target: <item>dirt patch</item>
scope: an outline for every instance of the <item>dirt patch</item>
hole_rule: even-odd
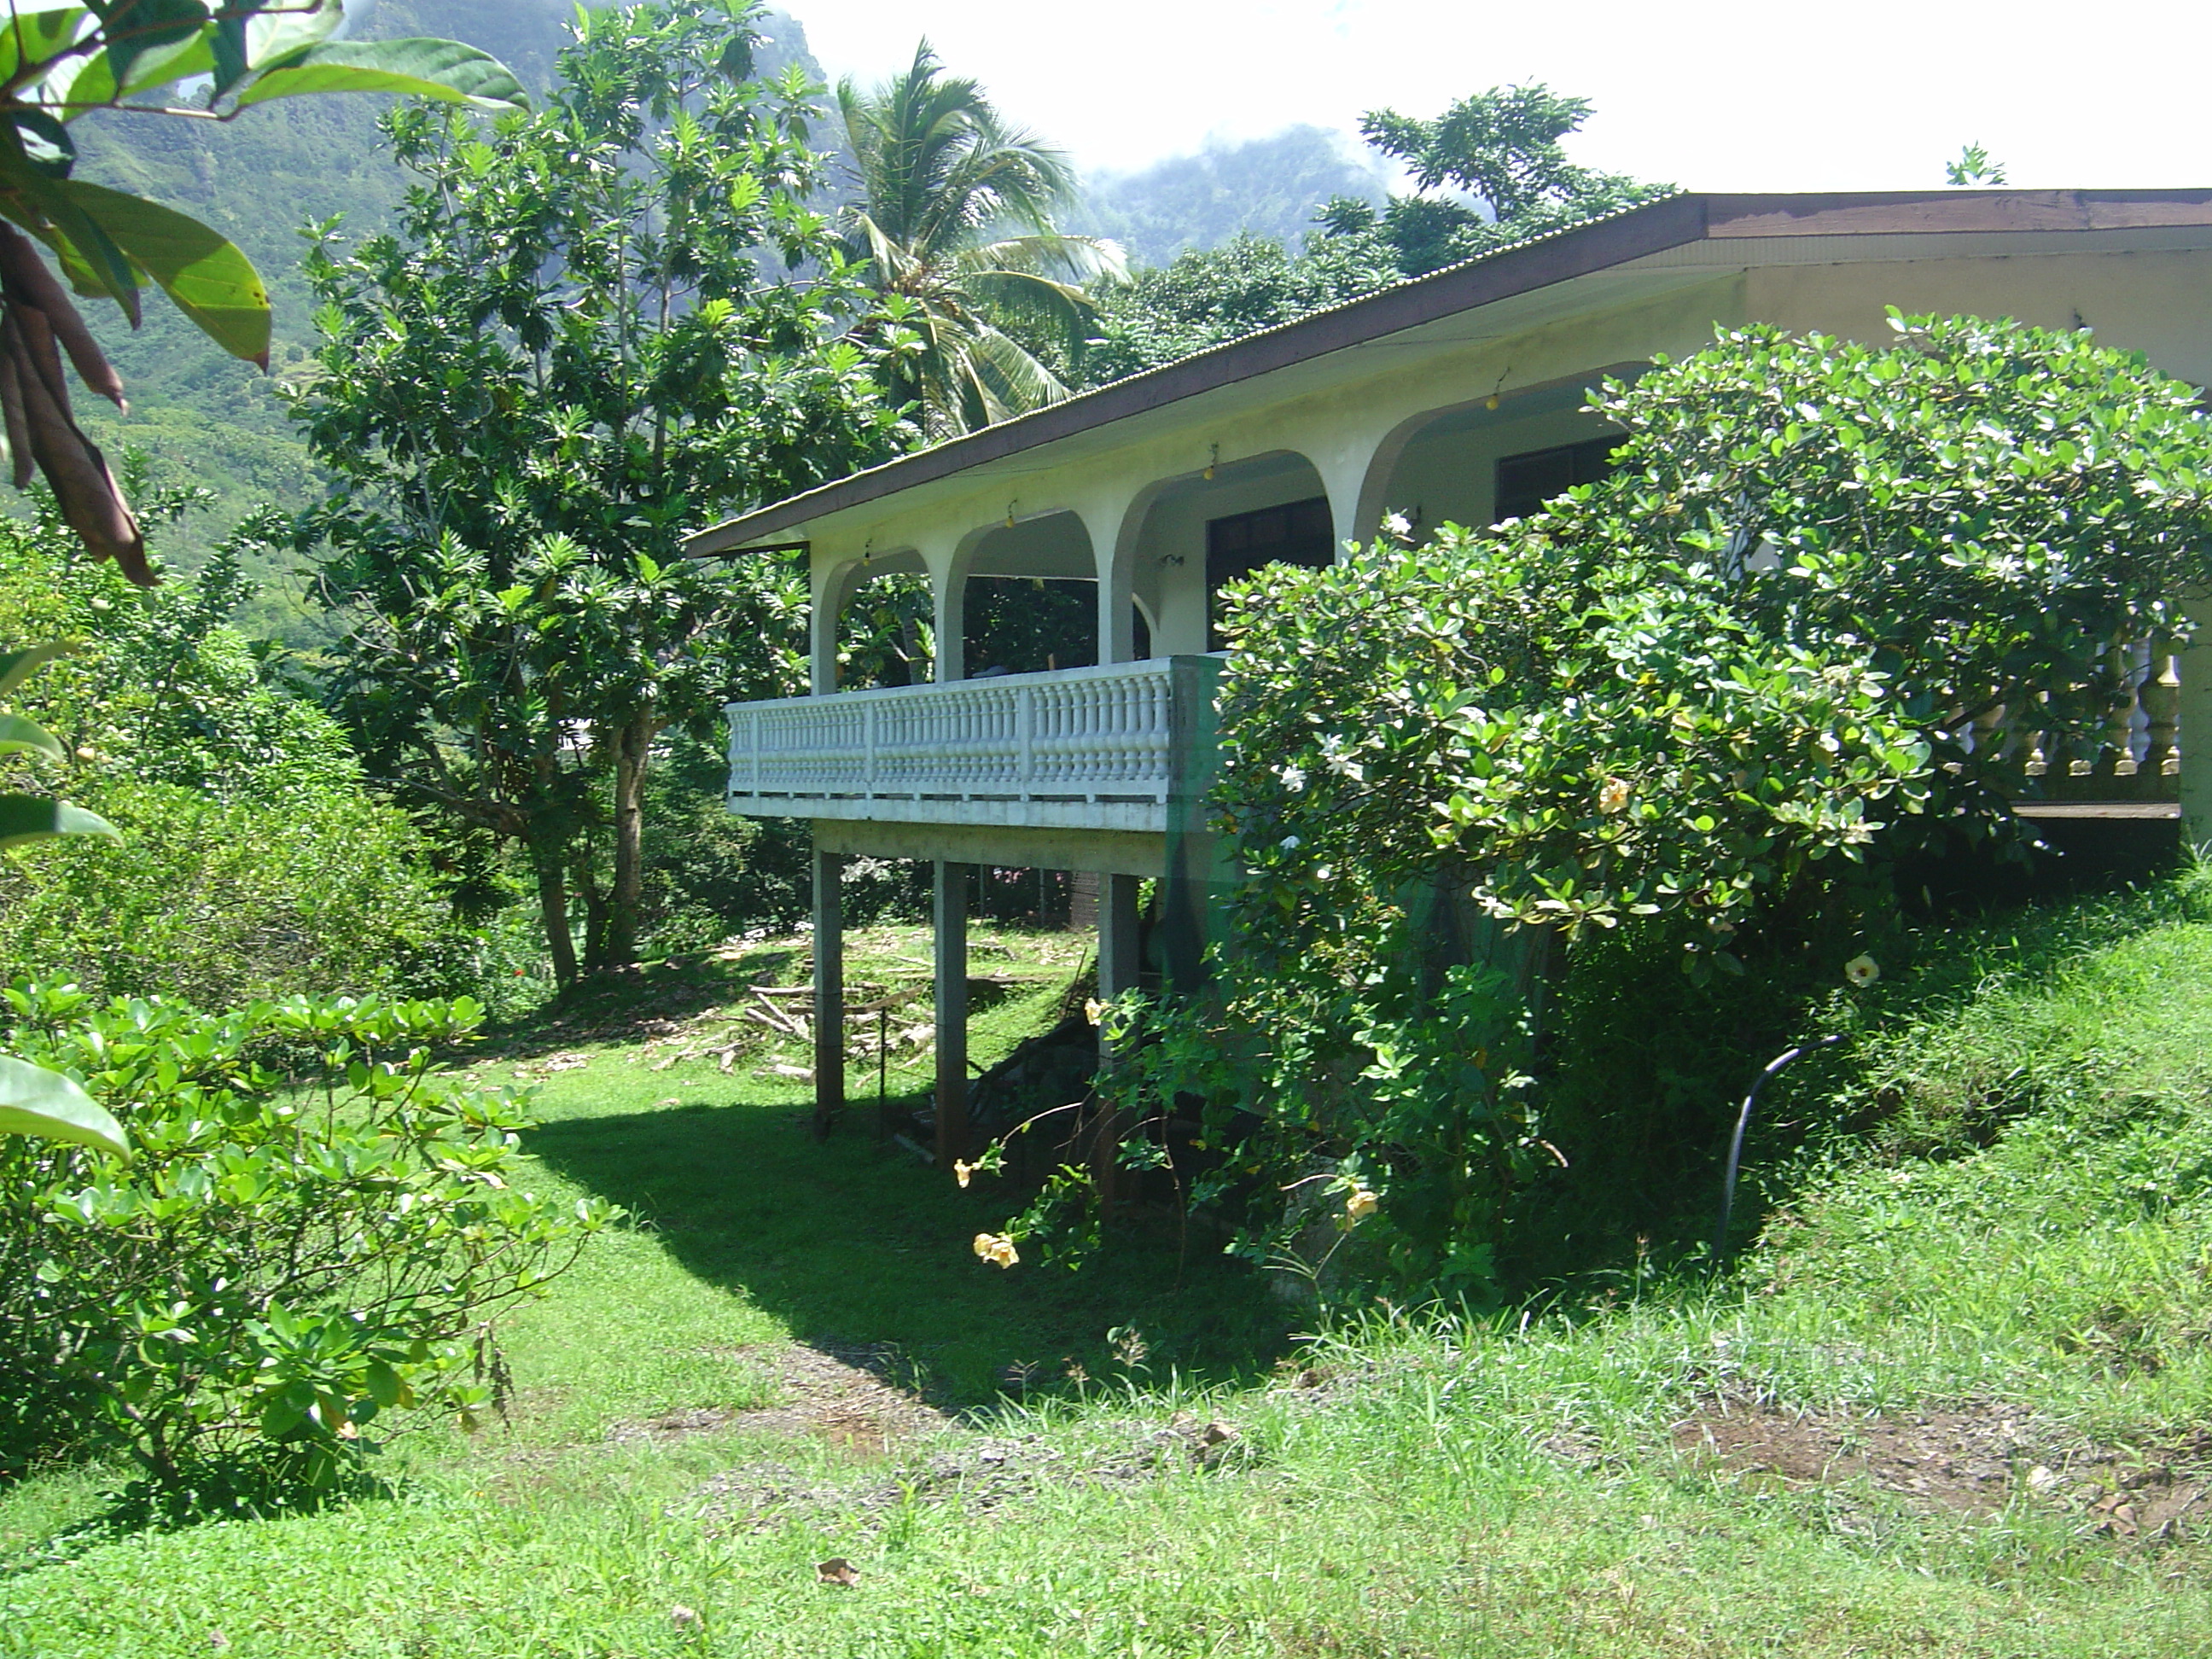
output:
[[[1165,1423],[1127,1425],[1124,1444],[1100,1455],[1076,1456],[1035,1435],[978,1437],[933,1443],[930,1456],[909,1461],[884,1476],[856,1482],[826,1481],[774,1463],[733,1468],[715,1476],[699,1491],[699,1515],[726,1528],[763,1529],[799,1518],[854,1516],[871,1522],[908,1504],[953,1504],[977,1514],[1022,1499],[1047,1485],[1117,1486],[1149,1480],[1173,1468],[1226,1469],[1247,1467],[1254,1461],[1252,1449],[1235,1425],[1178,1413]]]
[[[908,1391],[893,1385],[861,1361],[881,1358],[872,1350],[848,1350],[799,1345],[759,1344],[721,1351],[768,1374],[781,1397],[775,1404],[756,1409],[702,1408],[672,1413],[617,1425],[608,1434],[614,1442],[668,1441],[706,1434],[730,1432],[816,1437],[857,1452],[888,1455],[907,1441],[946,1431],[952,1420]]]
[[[2082,1534],[2161,1542],[2212,1526],[2212,1436],[2172,1447],[2100,1445],[2020,1411],[1993,1405],[1887,1415],[1785,1412],[1759,1402],[1723,1398],[1707,1401],[1671,1429],[1675,1449],[1695,1462],[1802,1489],[1862,1481],[1924,1511],[1986,1517],[2022,1498],[2071,1510],[2081,1516]]]

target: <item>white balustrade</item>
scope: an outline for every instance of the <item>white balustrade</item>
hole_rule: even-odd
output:
[[[1139,663],[730,705],[730,803],[734,810],[757,815],[953,818],[1079,823],[1097,817],[1079,811],[1036,814],[950,810],[946,803],[1039,804],[1070,807],[1104,805],[1164,810],[1177,775],[1172,748],[1179,684],[1188,697],[1204,682],[1189,659],[1158,659]],[[925,813],[866,803],[939,804]]]

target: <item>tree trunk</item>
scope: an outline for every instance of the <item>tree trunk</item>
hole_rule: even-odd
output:
[[[558,852],[533,848],[542,921],[556,983],[564,988],[576,981],[578,969],[570,928],[567,889]]]
[[[635,962],[639,919],[644,896],[643,791],[654,726],[650,711],[638,713],[622,729],[617,738],[615,771],[613,861],[604,966],[619,969]]]
[[[578,854],[573,881],[585,909],[583,974],[587,978],[597,975],[605,969],[609,911],[607,898],[598,879],[591,849],[586,845]]]

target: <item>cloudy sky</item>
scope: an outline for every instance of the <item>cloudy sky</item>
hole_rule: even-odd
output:
[[[1597,106],[1577,154],[1583,161],[1697,189],[1905,188],[1941,185],[1942,161],[1978,140],[2022,186],[2212,185],[2212,134],[2203,90],[2212,73],[2212,5],[2136,0],[2060,7],[2045,0],[1951,0],[1841,4],[1793,0],[1110,0],[1083,5],[1010,0],[787,0],[827,72],[878,76],[900,65],[925,31],[949,64],[981,78],[1009,113],[1060,142],[1087,170],[1124,170],[1198,147],[1209,137],[1249,138],[1301,120],[1350,130],[1362,109],[1389,102],[1407,113],[1432,114],[1453,97],[1498,83],[1538,78]]]

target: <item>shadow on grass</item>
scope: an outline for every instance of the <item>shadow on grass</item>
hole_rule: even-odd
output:
[[[677,1262],[711,1285],[741,1292],[805,1340],[842,1355],[868,1354],[872,1367],[949,1409],[975,1411],[1001,1399],[1070,1391],[1072,1367],[1095,1381],[1119,1381],[1138,1352],[1109,1332],[1139,1332],[1143,1352],[1135,1375],[1157,1383],[1174,1371],[1196,1382],[1237,1382],[1263,1373],[1286,1348],[1291,1319],[1258,1278],[1206,1241],[1115,1237],[1079,1272],[1026,1261],[1009,1272],[981,1263],[970,1248],[976,1232],[999,1230],[1018,1200],[986,1179],[966,1192],[895,1144],[877,1141],[870,1102],[824,1144],[809,1139],[806,1110],[794,1104],[694,1105],[546,1122],[526,1136],[526,1148],[562,1175],[626,1209],[657,1232]]]

